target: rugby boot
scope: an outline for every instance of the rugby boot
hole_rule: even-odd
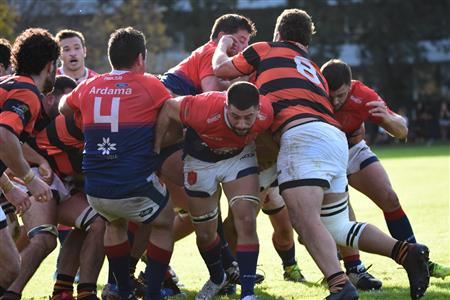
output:
[[[336,293],[329,293],[331,294],[324,299],[326,300],[355,300],[359,299],[358,293],[356,289],[350,281],[347,281],[343,288],[340,292]]]
[[[346,273],[348,277],[352,283],[357,289],[364,290],[378,290],[382,287],[382,282],[378,279],[371,275],[368,270],[371,266],[366,269],[363,264],[359,264],[359,265],[349,269]]]
[[[102,290],[101,297],[102,300],[121,300],[121,298],[119,294],[118,288],[115,284],[107,283]]]
[[[410,293],[411,299],[418,299],[422,297],[428,287],[430,278],[429,270],[428,266],[429,256],[429,250],[426,246],[419,244],[408,244],[408,251],[402,263],[403,266],[407,272],[410,285]]]
[[[210,300],[219,293],[220,290],[228,283],[228,279],[226,273],[224,273],[224,277],[222,283],[218,284],[216,284],[209,279],[208,280],[204,285],[197,295],[196,294],[195,300]]]
[[[437,263],[430,261],[428,262],[429,272],[431,277],[445,279],[445,277],[450,276],[450,267]]]
[[[301,272],[300,268],[299,268],[297,263],[293,264],[295,265],[284,267],[284,275],[283,273],[284,280],[288,281],[297,282],[305,282],[305,278]]]

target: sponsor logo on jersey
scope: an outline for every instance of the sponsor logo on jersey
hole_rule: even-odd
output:
[[[207,123],[210,124],[217,121],[221,119],[221,115],[219,114],[217,114],[207,119]]]
[[[90,89],[89,94],[102,95],[131,95],[133,92],[132,88],[107,88],[109,87],[101,88],[96,88],[95,86]]]
[[[351,95],[350,98],[350,100],[356,103],[361,104],[362,102],[363,101],[359,98],[355,96]]]

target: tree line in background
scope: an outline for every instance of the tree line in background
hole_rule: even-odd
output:
[[[340,47],[344,44],[356,44],[360,46],[360,65],[353,68],[356,77],[362,78],[370,85],[374,86],[391,104],[394,108],[402,106],[412,107],[417,97],[412,86],[421,78],[446,84],[442,77],[443,70],[429,67],[423,46],[420,41],[436,41],[450,38],[449,0],[412,1],[390,0],[369,0],[365,1],[339,0],[332,1],[326,0],[286,0],[286,7],[297,7],[308,11],[316,24],[317,32],[312,42],[314,59],[319,65],[330,58],[338,56]],[[91,0],[86,11],[77,11],[79,6],[72,0],[0,0],[0,35],[11,40],[24,29],[31,26],[46,27],[54,33],[63,28],[79,29],[85,36],[88,50],[87,65],[98,71],[107,71],[109,67],[106,57],[106,44],[110,33],[117,28],[125,26],[133,26],[144,32],[147,38],[150,54],[159,53],[171,48],[177,47],[189,52],[208,40],[212,24],[217,17],[225,13],[234,12],[243,14],[251,18],[257,26],[258,32],[253,41],[271,40],[276,19],[283,7],[275,7],[239,10],[237,0],[158,0],[151,1],[131,0]],[[182,8],[190,5],[191,11]]]

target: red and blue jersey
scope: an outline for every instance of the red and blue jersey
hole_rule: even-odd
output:
[[[217,45],[217,43],[213,41],[209,41],[209,42],[198,48],[188,57],[183,60],[176,66],[171,69],[160,78],[163,84],[176,95],[195,95],[203,92],[201,86],[202,79],[208,76],[215,76],[212,67],[212,58]]]
[[[185,151],[187,154],[203,161],[214,162],[230,158],[240,153],[246,145],[255,140],[258,134],[263,132],[271,126],[273,119],[273,110],[270,101],[262,96],[260,99],[260,111],[253,126],[248,134],[244,136],[240,136],[234,133],[227,123],[225,111],[226,93],[214,91],[192,96],[187,96],[182,99],[180,110],[180,118],[183,124],[188,126],[185,139]]]
[[[365,85],[361,82],[356,80],[352,80],[350,90],[346,100],[342,107],[337,111],[335,111],[336,119],[340,122],[342,129],[346,134],[350,134],[361,127],[362,124],[367,120],[379,125],[381,122],[381,118],[372,116],[369,112],[372,107],[365,105],[369,102],[374,101],[384,101],[376,92]],[[388,113],[393,113],[389,108]]]
[[[87,79],[92,78],[98,75],[99,74],[94,71],[85,67],[84,70],[85,68],[84,76],[81,77],[77,79],[78,78],[73,78],[75,80],[77,84],[78,84]],[[59,67],[57,70],[56,75],[64,75],[68,76],[64,72],[63,67]],[[72,78],[71,76],[68,77],[70,77]]]
[[[118,71],[114,71],[82,82],[77,88],[68,95],[67,103],[73,110],[81,112],[85,142],[83,156],[83,171],[85,175],[85,189],[87,194],[97,197],[115,199],[128,197],[135,190],[145,185],[149,177],[156,169],[158,164],[157,155],[153,150],[157,115],[162,105],[170,96],[161,82],[154,75]]]

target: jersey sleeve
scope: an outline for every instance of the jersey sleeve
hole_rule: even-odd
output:
[[[262,116],[262,125],[263,131],[269,129],[273,122],[274,114],[271,102],[267,97],[261,96],[260,99],[260,116]]]
[[[39,115],[41,107],[40,100],[32,91],[26,90],[20,90],[10,95],[9,97],[4,103],[1,109],[0,116],[0,125],[6,128],[19,137],[24,132],[31,135],[35,123]]]
[[[80,110],[80,104],[81,106],[80,98],[80,94],[87,80],[85,80],[80,84],[72,91],[66,96],[66,102],[69,107],[75,112]]]
[[[243,74],[248,75],[255,71],[258,67],[259,63],[261,59],[269,49],[269,45],[265,42],[259,42],[249,46],[243,51],[237,54],[232,58],[232,62],[236,69]]]
[[[184,96],[180,104],[180,109],[179,116],[182,123],[187,126],[192,126],[192,120],[195,120],[195,115],[194,117],[192,116],[196,114],[193,108],[193,104],[195,100],[196,96],[192,96],[188,95],[190,96]]]
[[[146,74],[147,82],[148,80],[147,89],[151,95],[153,106],[156,108],[161,108],[165,101],[172,97],[171,96],[165,87],[162,83],[160,83],[162,82],[152,75],[148,74]]]
[[[200,57],[199,68],[199,79],[200,81],[204,78],[208,76],[213,76],[214,72],[212,68],[212,58],[214,54],[215,48],[208,48],[203,54],[201,58]]]

